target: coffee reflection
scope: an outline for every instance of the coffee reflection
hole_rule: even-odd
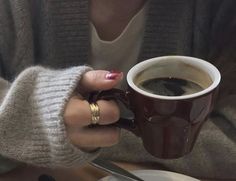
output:
[[[199,85],[191,81],[183,79],[171,77],[166,77],[162,78],[154,78],[145,80],[141,82],[139,82],[138,87],[142,89],[147,92],[159,95],[168,96],[179,96],[193,94],[203,90],[203,88]]]

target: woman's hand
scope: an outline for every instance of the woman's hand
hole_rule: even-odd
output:
[[[67,134],[72,144],[83,150],[87,151],[91,151],[99,147],[107,147],[116,144],[119,140],[120,133],[120,129],[114,126],[108,126],[111,124],[116,122],[119,118],[120,114],[119,109],[117,105],[114,101],[98,100],[97,104],[100,110],[100,116],[98,124],[95,126],[91,127],[91,112],[89,102],[81,96],[76,95],[76,96],[71,97],[65,109],[64,117],[65,123],[67,130]],[[83,93],[88,94],[93,91],[104,90],[110,89],[114,87],[122,80],[123,76],[122,72],[117,72],[111,71],[111,72],[100,70],[90,71],[84,74],[79,84],[79,89],[83,91]]]

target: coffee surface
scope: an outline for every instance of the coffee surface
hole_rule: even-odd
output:
[[[199,85],[191,81],[177,78],[167,77],[165,78],[159,78],[149,79],[142,82],[138,85],[138,87],[148,92],[159,95],[170,96],[179,96],[191,94],[192,94],[200,91],[204,89]]]

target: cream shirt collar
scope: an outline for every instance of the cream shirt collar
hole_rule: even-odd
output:
[[[125,75],[128,71],[137,61],[143,38],[145,27],[146,14],[148,6],[147,2],[140,11],[133,17],[125,28],[122,32],[118,37],[111,41],[105,41],[100,38],[96,30],[96,29],[92,23],[90,23],[91,29],[91,52],[89,61],[90,65],[96,69],[102,69],[111,70],[113,69],[123,71]]]

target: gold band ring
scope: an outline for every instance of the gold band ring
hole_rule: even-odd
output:
[[[100,119],[100,110],[97,104],[98,103],[90,103],[89,106],[90,106],[91,114],[91,122],[94,126],[94,124],[98,124],[98,123]]]

